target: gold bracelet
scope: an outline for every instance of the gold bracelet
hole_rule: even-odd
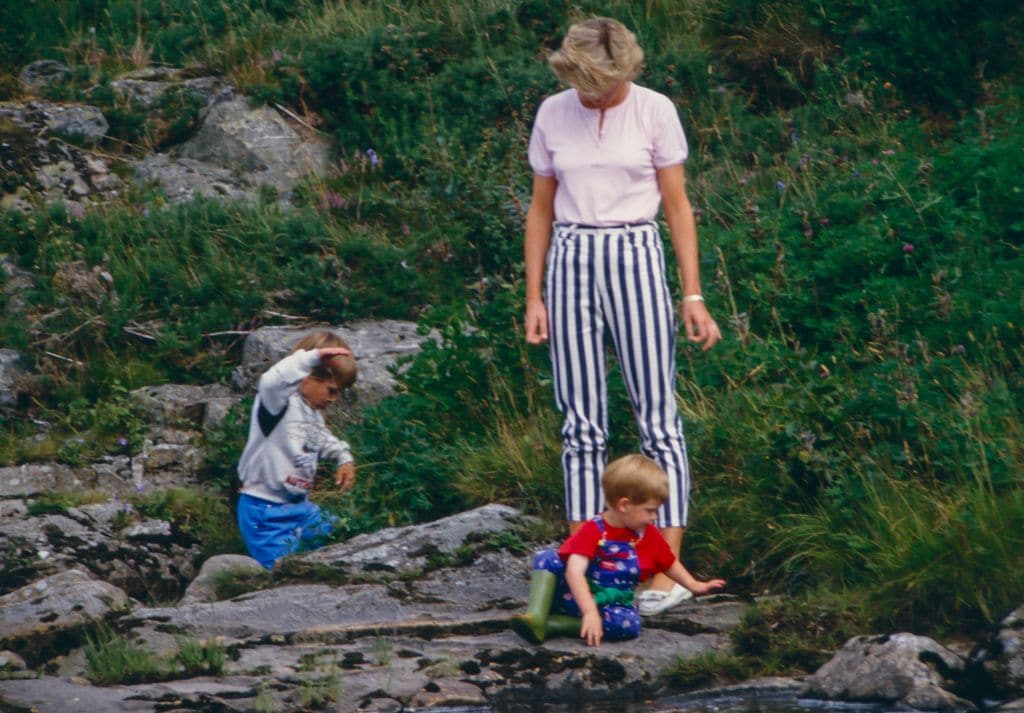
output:
[[[704,297],[700,294],[690,294],[692,295],[687,295],[682,298],[682,303],[695,302],[704,302]]]

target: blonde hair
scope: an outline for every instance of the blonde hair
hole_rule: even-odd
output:
[[[660,465],[650,458],[640,454],[631,454],[615,460],[606,467],[601,482],[606,501],[609,507],[624,496],[634,503],[644,503],[652,499],[662,503],[668,498],[669,491],[667,475]]]
[[[311,371],[311,376],[322,380],[333,379],[341,390],[350,386],[356,381],[357,371],[355,360],[352,356],[336,356],[325,364],[321,363]],[[293,352],[301,350],[314,350],[327,347],[339,347],[350,349],[348,345],[335,333],[325,330],[318,330],[305,335],[296,342],[293,348]]]
[[[547,63],[559,79],[586,96],[601,96],[619,83],[635,79],[642,70],[644,56],[634,34],[619,21],[604,17],[596,17],[571,26],[563,40],[559,50],[550,55]]]

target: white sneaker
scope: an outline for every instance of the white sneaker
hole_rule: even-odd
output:
[[[644,616],[656,615],[669,609],[693,597],[693,593],[677,583],[669,591],[647,590],[637,595],[637,605],[639,613]]]

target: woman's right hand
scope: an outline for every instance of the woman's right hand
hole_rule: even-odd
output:
[[[529,300],[527,304],[525,319],[525,330],[526,340],[528,344],[542,344],[548,340],[548,317],[546,307],[542,300]]]

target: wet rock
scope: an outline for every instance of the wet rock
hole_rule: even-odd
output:
[[[27,89],[37,90],[48,85],[63,81],[70,73],[70,68],[60,62],[53,60],[37,60],[26,65],[19,74],[18,78]]]
[[[836,655],[809,678],[803,696],[831,700],[892,703],[920,710],[969,711],[977,709],[974,704],[953,694],[950,690],[964,674],[965,663],[962,658],[929,638],[906,633],[878,636],[860,636],[850,639]]]
[[[81,628],[106,618],[110,613],[128,608],[129,599],[123,591],[107,583],[95,580],[79,569],[73,569],[55,575],[0,597],[0,646],[12,649],[27,659],[36,659],[50,647],[67,637],[74,637]]]

